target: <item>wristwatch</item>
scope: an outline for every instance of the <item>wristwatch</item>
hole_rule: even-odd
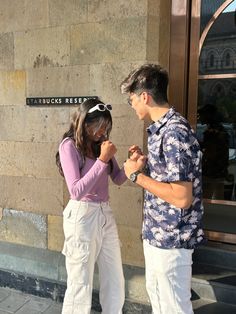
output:
[[[135,183],[139,174],[142,173],[139,169],[138,171],[136,171],[133,173],[131,173],[129,179],[134,183]]]

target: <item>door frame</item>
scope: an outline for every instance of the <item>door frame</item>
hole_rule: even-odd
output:
[[[200,24],[201,0],[176,0],[172,2],[171,11],[170,46],[170,51],[169,72],[170,76],[169,95],[170,104],[173,104],[177,110],[187,118],[193,128],[196,129],[197,117],[198,78],[199,80],[198,70],[200,51],[207,33],[209,30],[215,19],[222,11],[218,10],[208,24],[200,39]],[[209,240],[231,243],[236,244],[236,234],[225,233],[208,230],[205,231]],[[230,205],[235,206],[236,202],[232,201],[217,201],[217,204]],[[204,199],[204,203],[216,203],[216,201],[208,199]],[[225,8],[232,0],[227,0],[224,4]],[[236,77],[235,73],[232,77]]]

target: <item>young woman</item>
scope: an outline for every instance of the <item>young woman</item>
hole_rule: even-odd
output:
[[[97,262],[99,270],[100,288],[99,296],[103,314],[121,314],[124,301],[124,283],[119,240],[116,224],[109,204],[108,181],[109,175],[115,184],[120,185],[126,180],[125,171],[120,169],[114,156],[116,152],[116,146],[108,139],[112,126],[111,105],[102,103],[99,99],[89,99],[80,105],[74,116],[69,129],[64,135],[56,156],[57,164],[61,173],[65,178],[70,195],[70,200],[63,212],[63,225],[65,240],[62,253],[66,256],[67,282],[67,288],[64,300],[62,314],[89,314],[91,310],[91,304],[93,284],[93,278],[95,262]]]

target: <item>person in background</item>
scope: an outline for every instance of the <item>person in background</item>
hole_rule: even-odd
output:
[[[209,199],[225,199],[225,183],[228,177],[229,155],[229,135],[226,129],[223,124],[223,115],[219,111],[215,105],[210,104],[206,104],[206,105],[198,109],[199,120],[202,125],[207,127],[206,128],[203,133],[202,142],[199,138],[199,141],[203,155],[202,161],[203,183],[203,197]]]
[[[62,314],[70,314],[74,313],[89,314],[91,310],[91,304],[93,284],[94,266],[97,261],[99,271],[100,289],[99,296],[103,314],[121,314],[124,301],[124,281],[120,249],[120,243],[116,224],[109,204],[108,183],[109,175],[115,184],[120,185],[126,180],[124,169],[120,169],[114,156],[117,150],[115,146],[109,139],[109,135],[112,128],[111,105],[105,104],[98,99],[88,99],[80,105],[74,115],[68,131],[64,135],[55,159],[60,172],[64,177],[71,197],[63,213],[63,225],[65,240],[62,253],[66,256],[67,284],[63,305]]]
[[[201,154],[200,147],[195,134],[186,119],[176,112],[174,108],[169,105],[167,96],[168,74],[160,65],[150,64],[145,64],[131,72],[121,84],[121,92],[129,95],[128,102],[140,120],[153,120],[152,124],[147,128],[148,138],[148,156],[138,154],[136,148],[131,156],[124,164],[125,172],[128,178],[145,190],[144,201],[143,229],[142,234],[145,260],[146,276],[146,286],[154,314],[192,314],[191,293],[192,259],[193,250],[205,241],[202,226],[203,207],[202,202],[201,163]]]

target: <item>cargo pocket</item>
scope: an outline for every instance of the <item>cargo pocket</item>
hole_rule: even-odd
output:
[[[79,203],[78,201],[76,205],[75,204],[71,205],[70,201],[64,210],[63,213],[63,218],[69,222],[75,224],[73,223],[77,223],[86,210],[86,203],[85,206],[81,205],[80,201]]]
[[[65,242],[62,252],[66,257],[66,265],[68,277],[68,281],[71,283],[75,283],[76,282],[82,284],[88,284],[89,282],[89,277],[90,269],[89,271],[90,266],[89,265],[90,247],[90,243],[89,242],[85,242],[75,243],[76,244],[72,245],[69,243]]]
[[[72,241],[76,243],[78,238],[77,234],[80,230],[80,221],[86,214],[88,210],[88,205],[87,203],[75,202],[69,202],[63,212],[63,227],[65,239],[67,241]],[[83,231],[82,229],[81,232]],[[90,239],[85,239],[88,240]]]

